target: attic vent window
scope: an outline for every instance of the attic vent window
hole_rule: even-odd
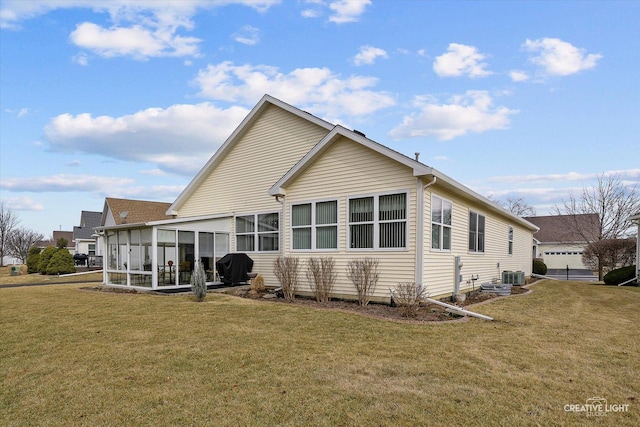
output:
[[[358,130],[355,130],[354,128],[353,132],[363,137],[366,137],[366,134]]]

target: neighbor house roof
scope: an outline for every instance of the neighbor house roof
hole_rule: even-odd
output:
[[[88,240],[93,239],[94,228],[99,227],[101,224],[102,212],[90,211],[82,211],[81,214],[80,226],[74,226],[73,233],[74,239],[83,239]]]
[[[105,205],[102,216],[101,225],[105,225],[106,216],[109,209],[116,225],[142,223],[153,221],[172,219],[172,216],[165,214],[171,205],[171,203],[149,201],[113,198],[105,198]]]
[[[582,243],[587,242],[583,236],[589,236],[594,239],[599,235],[599,214],[579,214],[577,215],[563,215],[543,216],[525,217],[526,220],[538,226],[540,229],[535,236],[541,243]],[[582,231],[578,232],[577,227]]]
[[[67,240],[67,248],[70,249],[74,249],[75,247],[75,242],[73,239],[73,232],[71,231],[53,231],[52,238],[52,243],[51,241],[52,246],[56,246],[59,239],[63,238]]]

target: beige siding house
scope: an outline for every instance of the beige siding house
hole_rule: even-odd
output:
[[[435,169],[368,139],[362,133],[331,124],[266,94],[228,139],[207,163],[166,212],[173,219],[144,225],[167,233],[171,230],[182,230],[186,248],[195,259],[211,253],[201,241],[201,235],[221,233],[228,237],[228,251],[247,253],[254,261],[253,271],[264,275],[266,286],[280,286],[273,272],[273,263],[278,256],[295,256],[304,262],[310,257],[333,257],[339,277],[333,291],[335,297],[355,297],[355,289],[345,273],[349,260],[368,257],[377,259],[380,276],[375,296],[378,300],[389,301],[391,288],[404,281],[424,284],[432,297],[449,296],[458,288],[463,291],[500,278],[502,270],[521,271],[526,275],[531,274],[533,234],[538,227],[515,216]],[[151,287],[163,286],[162,279],[158,284],[155,270],[164,263],[155,261]],[[302,270],[300,293],[311,291]],[[175,242],[175,256],[180,257],[180,244]],[[192,226],[197,218],[201,220],[200,228]],[[170,285],[181,286],[180,280],[175,279]],[[154,234],[154,245],[162,239]],[[457,263],[462,265],[456,278]]]

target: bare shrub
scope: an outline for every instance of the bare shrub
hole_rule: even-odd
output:
[[[252,290],[258,292],[264,292],[266,289],[264,282],[264,277],[260,274],[258,274],[255,278],[251,279],[250,284],[251,291]]]
[[[194,270],[191,276],[190,282],[193,294],[198,302],[205,300],[207,290],[206,279],[206,275],[204,269],[203,263],[199,259],[195,259]]]
[[[352,282],[357,291],[358,301],[361,306],[366,306],[374,293],[379,277],[377,269],[380,260],[371,258],[363,258],[365,259],[350,260],[347,265],[347,275]]]
[[[309,281],[311,289],[314,293],[315,297],[318,302],[325,303],[330,300],[333,287],[337,277],[337,273],[334,268],[335,266],[335,261],[330,257],[324,257],[322,258],[309,258],[307,261],[307,267],[306,276]]]
[[[294,300],[298,284],[298,258],[294,257],[278,257],[274,262],[273,271],[282,286],[283,294],[286,301],[290,302]]]
[[[420,305],[428,296],[428,292],[424,286],[413,282],[406,282],[404,283],[398,283],[393,291],[393,300],[397,305],[402,316],[405,317],[416,317],[418,309]]]

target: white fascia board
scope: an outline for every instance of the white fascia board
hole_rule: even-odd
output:
[[[629,216],[629,220],[633,220],[632,221],[636,220],[640,221],[640,213],[634,215],[630,217]]]
[[[235,213],[225,213],[223,214],[205,215],[173,219],[161,220],[145,222],[124,224],[109,226],[96,227],[95,230],[111,230],[135,228],[149,227],[166,225],[183,224],[200,221],[233,217]]]
[[[265,94],[233,132],[225,141],[177,198],[167,211],[166,215],[178,215],[179,210],[188,197],[197,189],[208,175],[211,169],[215,167],[225,156],[233,146],[235,141],[241,137],[250,126],[260,115],[269,104],[279,107],[288,112],[324,128],[328,131],[332,129],[333,125],[326,121],[321,119],[269,95]]]
[[[506,209],[496,203],[481,195],[439,171],[433,168],[433,174],[438,180],[437,182],[441,185],[444,183],[461,193],[469,198],[479,201],[485,205],[490,209],[510,218],[515,222],[535,232],[539,231],[539,227],[515,215]]]
[[[292,182],[317,159],[336,141],[342,136],[360,144],[376,152],[400,163],[412,169],[414,176],[428,176],[432,174],[432,168],[378,143],[357,133],[338,125],[317,144],[293,167],[270,188],[269,195],[274,196],[281,196],[286,194],[286,187]]]

